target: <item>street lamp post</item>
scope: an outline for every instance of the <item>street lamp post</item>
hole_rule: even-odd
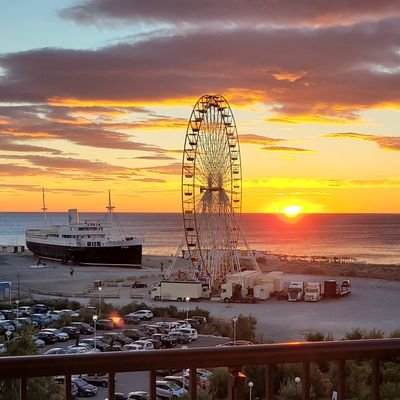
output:
[[[19,320],[18,322],[19,314],[19,308],[20,300],[18,299],[15,301],[16,305],[16,320],[17,318],[16,325],[16,329],[18,332],[19,324]]]
[[[94,328],[94,349],[97,349],[97,345],[96,330],[96,324],[98,317],[99,316],[95,314],[92,318],[93,318]]]
[[[98,315],[101,315],[101,298],[102,286],[100,286],[98,287],[99,293],[99,304],[98,308],[99,310]]]
[[[189,303],[190,299],[191,298],[187,297],[185,299],[187,305],[186,308],[186,320],[188,320],[189,316]]]
[[[182,386],[184,389],[185,385],[185,370],[183,367],[182,372]],[[184,345],[180,347],[182,348],[180,349],[186,350],[188,347]]]
[[[236,346],[236,331],[238,319],[236,316],[232,318],[233,324],[233,345]]]
[[[251,381],[248,382],[249,392],[249,400],[252,400],[252,390],[254,385],[255,384]]]
[[[296,384],[296,389],[298,394],[302,393],[301,392],[301,386],[300,388],[301,378],[297,376],[294,379],[294,380]]]

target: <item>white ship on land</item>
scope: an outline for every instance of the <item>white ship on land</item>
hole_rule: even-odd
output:
[[[96,220],[86,220],[80,222],[77,209],[68,210],[69,220],[68,225],[54,225],[38,229],[26,229],[26,246],[33,254],[42,259],[46,259],[81,265],[97,265],[118,266],[137,267],[141,266],[143,237],[125,236],[121,227],[112,212],[114,208],[111,204],[111,199],[109,194],[108,212],[104,221]],[[46,209],[43,195],[43,211],[46,219]]]

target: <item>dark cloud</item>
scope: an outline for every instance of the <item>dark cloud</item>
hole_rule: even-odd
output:
[[[232,102],[259,101],[270,105],[272,111],[271,120],[293,122],[296,116],[311,116],[316,120],[354,120],[359,110],[400,102],[399,42],[400,24],[397,18],[376,23],[360,24],[348,27],[334,27],[322,29],[288,28],[232,29],[216,34],[207,30],[188,34],[154,38],[131,44],[122,44],[94,50],[41,49],[0,56],[0,66],[6,71],[0,79],[0,101],[62,104],[69,101],[120,105],[139,104],[193,98],[208,92],[226,94]],[[84,140],[93,133],[105,147],[128,145],[128,148],[151,151],[151,146],[129,143],[123,135],[95,129],[92,125],[87,135],[70,133],[72,141],[87,145]],[[184,121],[170,121],[176,128],[184,125]]]
[[[111,2],[107,0],[88,0],[61,11],[61,16],[82,23],[104,22],[106,20],[139,23],[166,23],[183,26],[188,24],[197,26],[214,25],[225,28],[232,28],[238,25],[248,25],[283,24],[320,26],[318,25],[350,24],[361,21],[373,21],[391,16],[400,14],[400,6],[396,0],[382,0],[378,2],[373,0],[355,1],[338,0],[333,2],[329,0],[304,0],[300,1],[286,0],[266,0],[262,1],[254,0],[221,0],[217,1],[209,0],[188,3],[186,0],[177,0],[172,3],[164,0],[115,0]]]
[[[18,144],[18,140],[31,140],[35,138],[56,139],[66,140],[84,146],[126,150],[149,151],[156,153],[164,151],[159,147],[131,140],[132,136],[119,131],[118,129],[131,129],[151,126],[153,120],[154,128],[161,126],[167,126],[169,122],[175,127],[180,122],[173,118],[167,119],[163,118],[159,119],[154,118],[148,121],[141,121],[137,123],[118,124],[100,119],[93,121],[89,116],[96,115],[121,113],[128,116],[132,110],[129,106],[126,110],[118,108],[85,107],[61,107],[45,105],[37,105],[16,107],[0,106],[0,117],[8,123],[0,125],[0,150],[19,151],[46,151],[55,154],[62,154],[58,150],[42,147]],[[137,112],[144,112],[143,108],[132,108]]]
[[[379,147],[386,150],[395,151],[400,151],[400,137],[394,137],[374,135],[346,132],[348,133],[334,133],[326,134],[325,136],[330,138],[353,139],[372,142],[376,143]]]

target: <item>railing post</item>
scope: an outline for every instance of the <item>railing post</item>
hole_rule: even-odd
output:
[[[27,400],[27,378],[23,377],[21,378],[20,379],[20,400]]]
[[[376,359],[372,359],[372,375],[371,379],[372,383],[371,387],[372,393],[372,400],[379,400],[380,398],[380,360]]]
[[[190,373],[189,378],[190,378],[189,382],[190,398],[192,400],[196,400],[197,398],[197,373],[196,368],[190,368]],[[185,381],[183,376],[183,387],[185,387]]]
[[[152,370],[150,371],[149,388],[149,400],[156,400],[156,383],[157,377],[156,370]]]
[[[66,400],[70,400],[72,399],[71,386],[71,374],[66,374],[64,377],[65,398]]]
[[[309,400],[310,398],[310,363],[308,362],[304,362],[303,365],[303,374],[302,393],[302,400]]]
[[[228,400],[238,400],[240,397],[241,390],[242,390],[245,377],[242,373],[240,368],[229,368],[228,377]]]
[[[338,391],[337,389],[338,396],[338,400],[344,400],[345,398],[345,360],[339,360],[337,361],[338,373]]]
[[[113,372],[109,372],[108,375],[108,400],[115,400],[115,373]]]
[[[268,400],[273,400],[274,390],[273,382],[275,365],[273,364],[268,364],[266,365],[265,366],[265,399]]]

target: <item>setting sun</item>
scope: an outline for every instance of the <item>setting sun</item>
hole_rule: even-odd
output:
[[[285,207],[282,211],[283,214],[288,217],[292,218],[296,217],[303,211],[303,207],[299,205],[292,205]]]

